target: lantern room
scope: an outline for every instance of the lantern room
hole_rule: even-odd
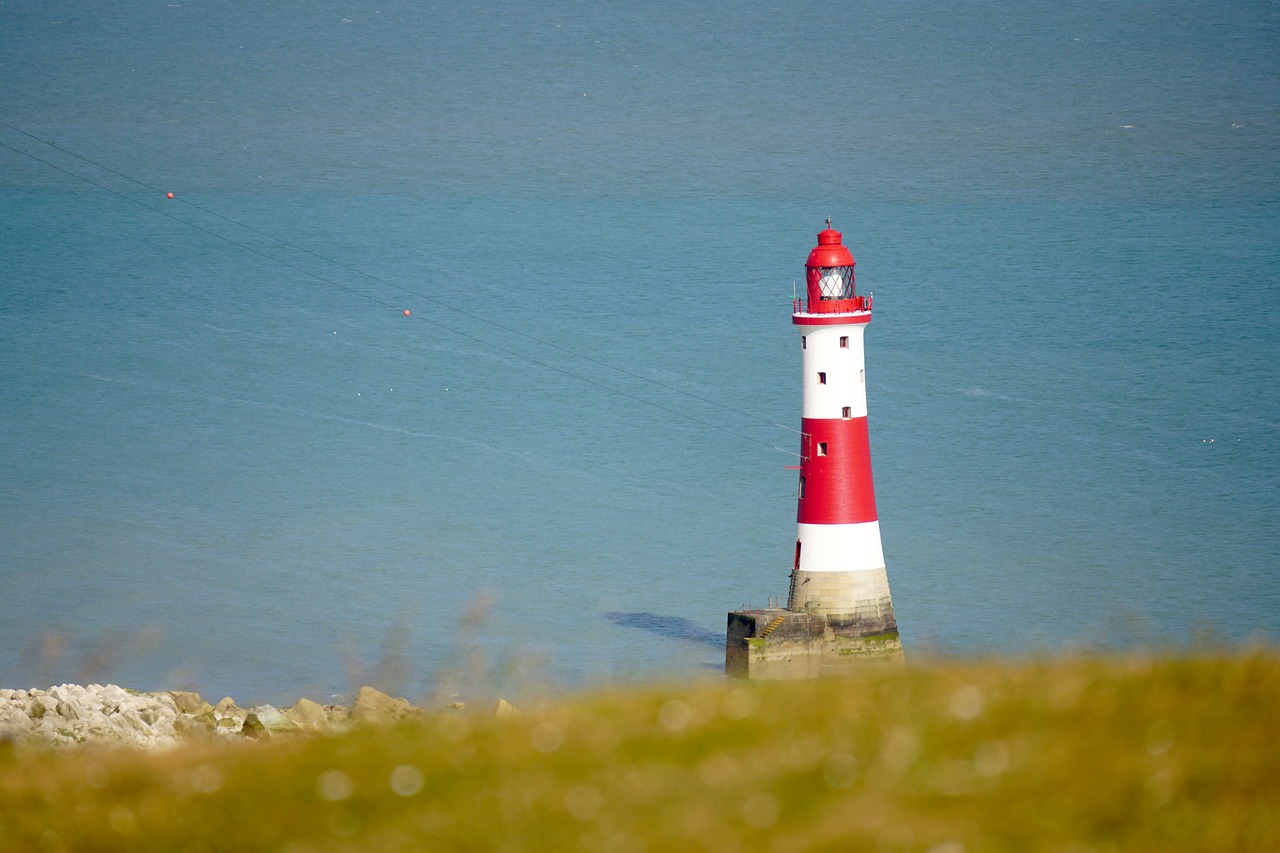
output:
[[[845,313],[870,310],[870,301],[856,296],[855,291],[856,286],[854,271],[855,261],[849,249],[843,245],[841,233],[831,227],[828,219],[826,229],[818,233],[818,245],[812,249],[806,263],[807,313]]]

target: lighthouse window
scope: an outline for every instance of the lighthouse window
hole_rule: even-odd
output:
[[[825,372],[818,372],[818,384],[825,385],[827,380],[826,381],[826,376],[827,376]]]
[[[807,336],[802,335],[801,339],[802,345],[802,350],[807,349]]]
[[[852,407],[848,406],[844,406],[842,410],[842,417],[846,419],[852,418]]]
[[[828,442],[819,442],[817,445],[817,455],[821,457],[827,455],[828,447]]]
[[[861,369],[863,370],[860,370],[860,383],[865,384],[865,369]]]
[[[805,496],[805,477],[801,476],[799,479],[798,497],[802,500]]]
[[[848,348],[849,344],[849,340],[848,336],[841,336],[839,339],[839,346],[842,348]]]

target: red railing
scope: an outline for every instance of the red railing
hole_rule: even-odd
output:
[[[852,303],[849,310],[857,312],[872,310],[872,295],[856,295],[851,299],[838,301]],[[805,313],[802,309],[804,300],[798,296],[793,299],[793,313]]]

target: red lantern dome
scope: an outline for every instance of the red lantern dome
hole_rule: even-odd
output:
[[[843,245],[841,232],[831,228],[829,219],[826,229],[818,233],[818,245],[811,250],[806,263],[807,309],[809,313],[847,313],[864,309],[855,292],[854,259],[848,248]]]

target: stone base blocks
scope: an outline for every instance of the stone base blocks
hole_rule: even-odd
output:
[[[898,631],[885,567],[869,570],[830,572],[796,570],[792,575],[788,610],[819,614],[826,617],[834,630],[840,635],[854,637],[879,635]]]
[[[772,609],[737,611],[729,612],[726,639],[726,674],[750,679],[791,680],[817,677],[820,673],[821,661],[827,627],[823,616]]]
[[[846,673],[870,662],[902,661],[903,652],[886,584],[884,596],[861,601],[853,611],[823,613],[819,609],[822,599],[816,595],[808,599],[806,611],[775,608],[735,611],[728,614],[726,641],[725,672],[730,676],[756,680],[793,680]],[[824,588],[811,578],[809,585],[816,594]],[[808,573],[834,575],[855,573]]]

